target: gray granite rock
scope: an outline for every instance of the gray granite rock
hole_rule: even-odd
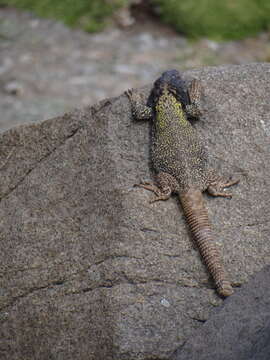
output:
[[[211,310],[223,302],[215,293],[212,283],[188,232],[177,198],[161,203],[149,204],[152,193],[133,187],[134,183],[150,177],[149,162],[149,123],[132,121],[128,99],[124,95],[118,98],[106,100],[91,108],[85,108],[42,123],[14,128],[2,134],[0,138],[0,235],[0,359],[118,359],[168,359],[209,316]],[[212,155],[211,161],[225,174],[234,173],[241,178],[241,183],[233,189],[234,196],[231,200],[205,197],[210,216],[229,274],[236,289],[251,276],[270,262],[269,223],[269,162],[270,64],[252,64],[244,66],[228,66],[198,70],[185,73],[185,78],[197,77],[203,81],[205,113],[201,121],[194,123]],[[148,86],[144,91],[144,97],[150,92]]]
[[[249,283],[244,285],[235,295],[225,301],[224,306],[212,313],[210,318],[201,328],[197,330],[182,348],[176,351],[171,360],[208,360],[212,359],[225,360],[269,360],[270,355],[270,268],[269,266],[258,273]]]

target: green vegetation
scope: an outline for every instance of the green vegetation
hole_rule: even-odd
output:
[[[220,1],[216,0],[151,0],[151,3],[157,8],[161,18],[163,21],[174,26],[178,31],[192,38],[205,37],[212,38],[217,40],[228,39],[237,39],[246,37],[252,35],[269,28],[270,10],[270,0],[224,0]]]
[[[127,0],[0,0],[0,5],[7,5],[19,8],[30,10],[42,17],[54,18],[64,22],[67,25],[80,27],[87,31],[92,32],[100,30],[104,27],[106,21],[112,13],[127,3]]]
[[[163,21],[169,24],[182,33],[191,38],[207,37],[218,40],[243,38],[257,33],[270,28],[270,0],[158,0],[147,0],[158,13]],[[0,0],[0,5],[7,5],[30,10],[43,17],[48,17],[58,19],[71,26],[77,26],[91,32],[101,30],[106,24],[110,18],[110,16],[123,6],[127,6],[132,2],[128,0]]]

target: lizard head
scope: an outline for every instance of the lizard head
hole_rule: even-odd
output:
[[[186,87],[185,83],[180,74],[177,70],[168,70],[163,73],[160,78],[157,79],[154,84],[153,89],[148,100],[148,106],[155,106],[160,97],[165,94],[169,94],[173,96],[184,106],[189,104],[189,98],[187,94]]]

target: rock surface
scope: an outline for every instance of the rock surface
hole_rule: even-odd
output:
[[[225,306],[221,309],[217,309],[216,314],[212,314],[211,318],[199,329],[198,329],[181,349],[177,350],[171,360],[208,360],[212,359],[225,360],[269,360],[270,353],[270,268],[269,266],[263,270],[233,296],[227,300]]]
[[[150,177],[149,162],[149,123],[131,121],[130,106],[125,95],[42,123],[13,128],[0,136],[0,198],[0,310],[0,359],[118,359],[168,359],[209,316],[210,310],[221,304],[189,234],[177,198],[161,203],[149,204],[152,193],[132,187],[134,183]],[[231,200],[204,196],[223,256],[225,265],[236,289],[252,275],[270,263],[269,223],[270,165],[269,156],[270,64],[252,64],[243,66],[228,66],[198,70],[185,73],[186,80],[195,77],[201,79],[204,87],[204,106],[206,111],[201,121],[194,123],[212,155],[211,161],[225,174],[233,173],[241,178],[241,183],[233,189],[234,196]],[[148,86],[143,92],[146,97],[149,91]]]

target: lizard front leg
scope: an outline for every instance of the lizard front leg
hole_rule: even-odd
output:
[[[185,111],[189,117],[197,118],[202,114],[201,103],[202,86],[200,81],[193,79],[188,89],[188,93],[190,101],[190,104],[186,105]]]
[[[125,92],[125,94],[129,99],[130,100],[132,116],[136,119],[147,120],[151,119],[153,116],[153,112],[152,108],[147,106],[143,101],[141,95],[132,89],[130,89]]]

